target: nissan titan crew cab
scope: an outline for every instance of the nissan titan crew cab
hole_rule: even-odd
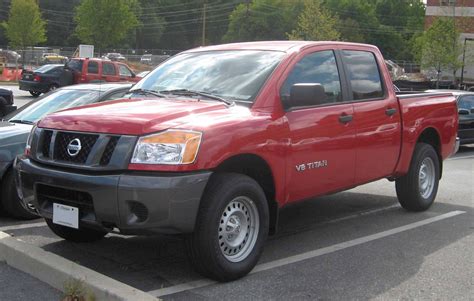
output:
[[[395,181],[396,192],[402,207],[410,211],[428,210],[436,197],[444,160],[456,151],[458,120],[455,99],[450,93],[396,94],[382,55],[375,46],[335,42],[282,41],[230,44],[206,47],[186,51],[167,60],[134,86],[127,98],[64,111],[47,116],[31,132],[24,155],[17,158],[15,165],[18,189],[24,206],[44,218],[52,231],[64,239],[77,242],[87,242],[100,239],[116,227],[122,234],[143,235],[156,233],[184,234],[191,260],[196,270],[205,276],[221,281],[229,281],[246,275],[256,265],[268,235],[276,230],[279,209],[290,203],[344,190],[383,178]]]

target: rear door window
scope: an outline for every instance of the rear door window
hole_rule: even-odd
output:
[[[352,91],[353,100],[363,100],[381,98],[384,96],[380,72],[374,55],[373,53],[365,51],[343,50],[342,55],[343,61],[347,71]]]
[[[103,72],[102,70],[103,75],[116,75],[116,72],[114,64],[110,63],[106,63],[104,62],[102,66]]]
[[[88,64],[87,69],[87,73],[92,74],[98,74],[99,72],[99,67],[98,62],[93,61],[89,61]]]

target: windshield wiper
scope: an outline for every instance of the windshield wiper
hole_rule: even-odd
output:
[[[201,96],[211,99],[220,101],[225,103],[228,105],[232,105],[235,103],[232,101],[211,93],[186,89],[175,89],[173,90],[165,90],[159,91],[159,93],[164,94],[186,95],[190,95],[190,96],[194,95]]]
[[[35,123],[31,121],[27,120],[11,119],[13,120],[8,120],[9,122],[14,123],[18,123],[25,124],[34,125]]]
[[[136,93],[146,95],[154,95],[154,96],[162,98],[165,97],[165,96],[161,94],[162,93],[157,91],[145,89],[134,89],[136,90],[131,90],[128,92],[132,93]]]

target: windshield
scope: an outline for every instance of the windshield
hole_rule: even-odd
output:
[[[462,97],[461,97],[458,103],[458,108],[460,109],[464,109],[469,110],[474,109],[474,96],[464,96]]]
[[[189,53],[185,53],[174,57],[159,66],[140,82],[134,86],[134,89],[141,89],[159,91],[182,89],[204,92],[216,95],[230,100],[253,101],[265,81],[285,54],[284,52],[268,51],[241,50],[239,51],[216,51]]]
[[[48,114],[56,111],[87,104],[95,102],[99,95],[99,91],[81,90],[68,90],[58,90],[51,94],[37,101],[32,103],[18,113],[8,116],[7,120],[19,120],[29,122],[36,122]]]
[[[41,73],[45,73],[55,68],[60,67],[57,65],[45,65],[33,71]]]

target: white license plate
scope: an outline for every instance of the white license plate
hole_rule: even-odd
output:
[[[78,208],[60,204],[54,203],[53,204],[53,223],[64,226],[77,229],[79,228],[79,210]]]

